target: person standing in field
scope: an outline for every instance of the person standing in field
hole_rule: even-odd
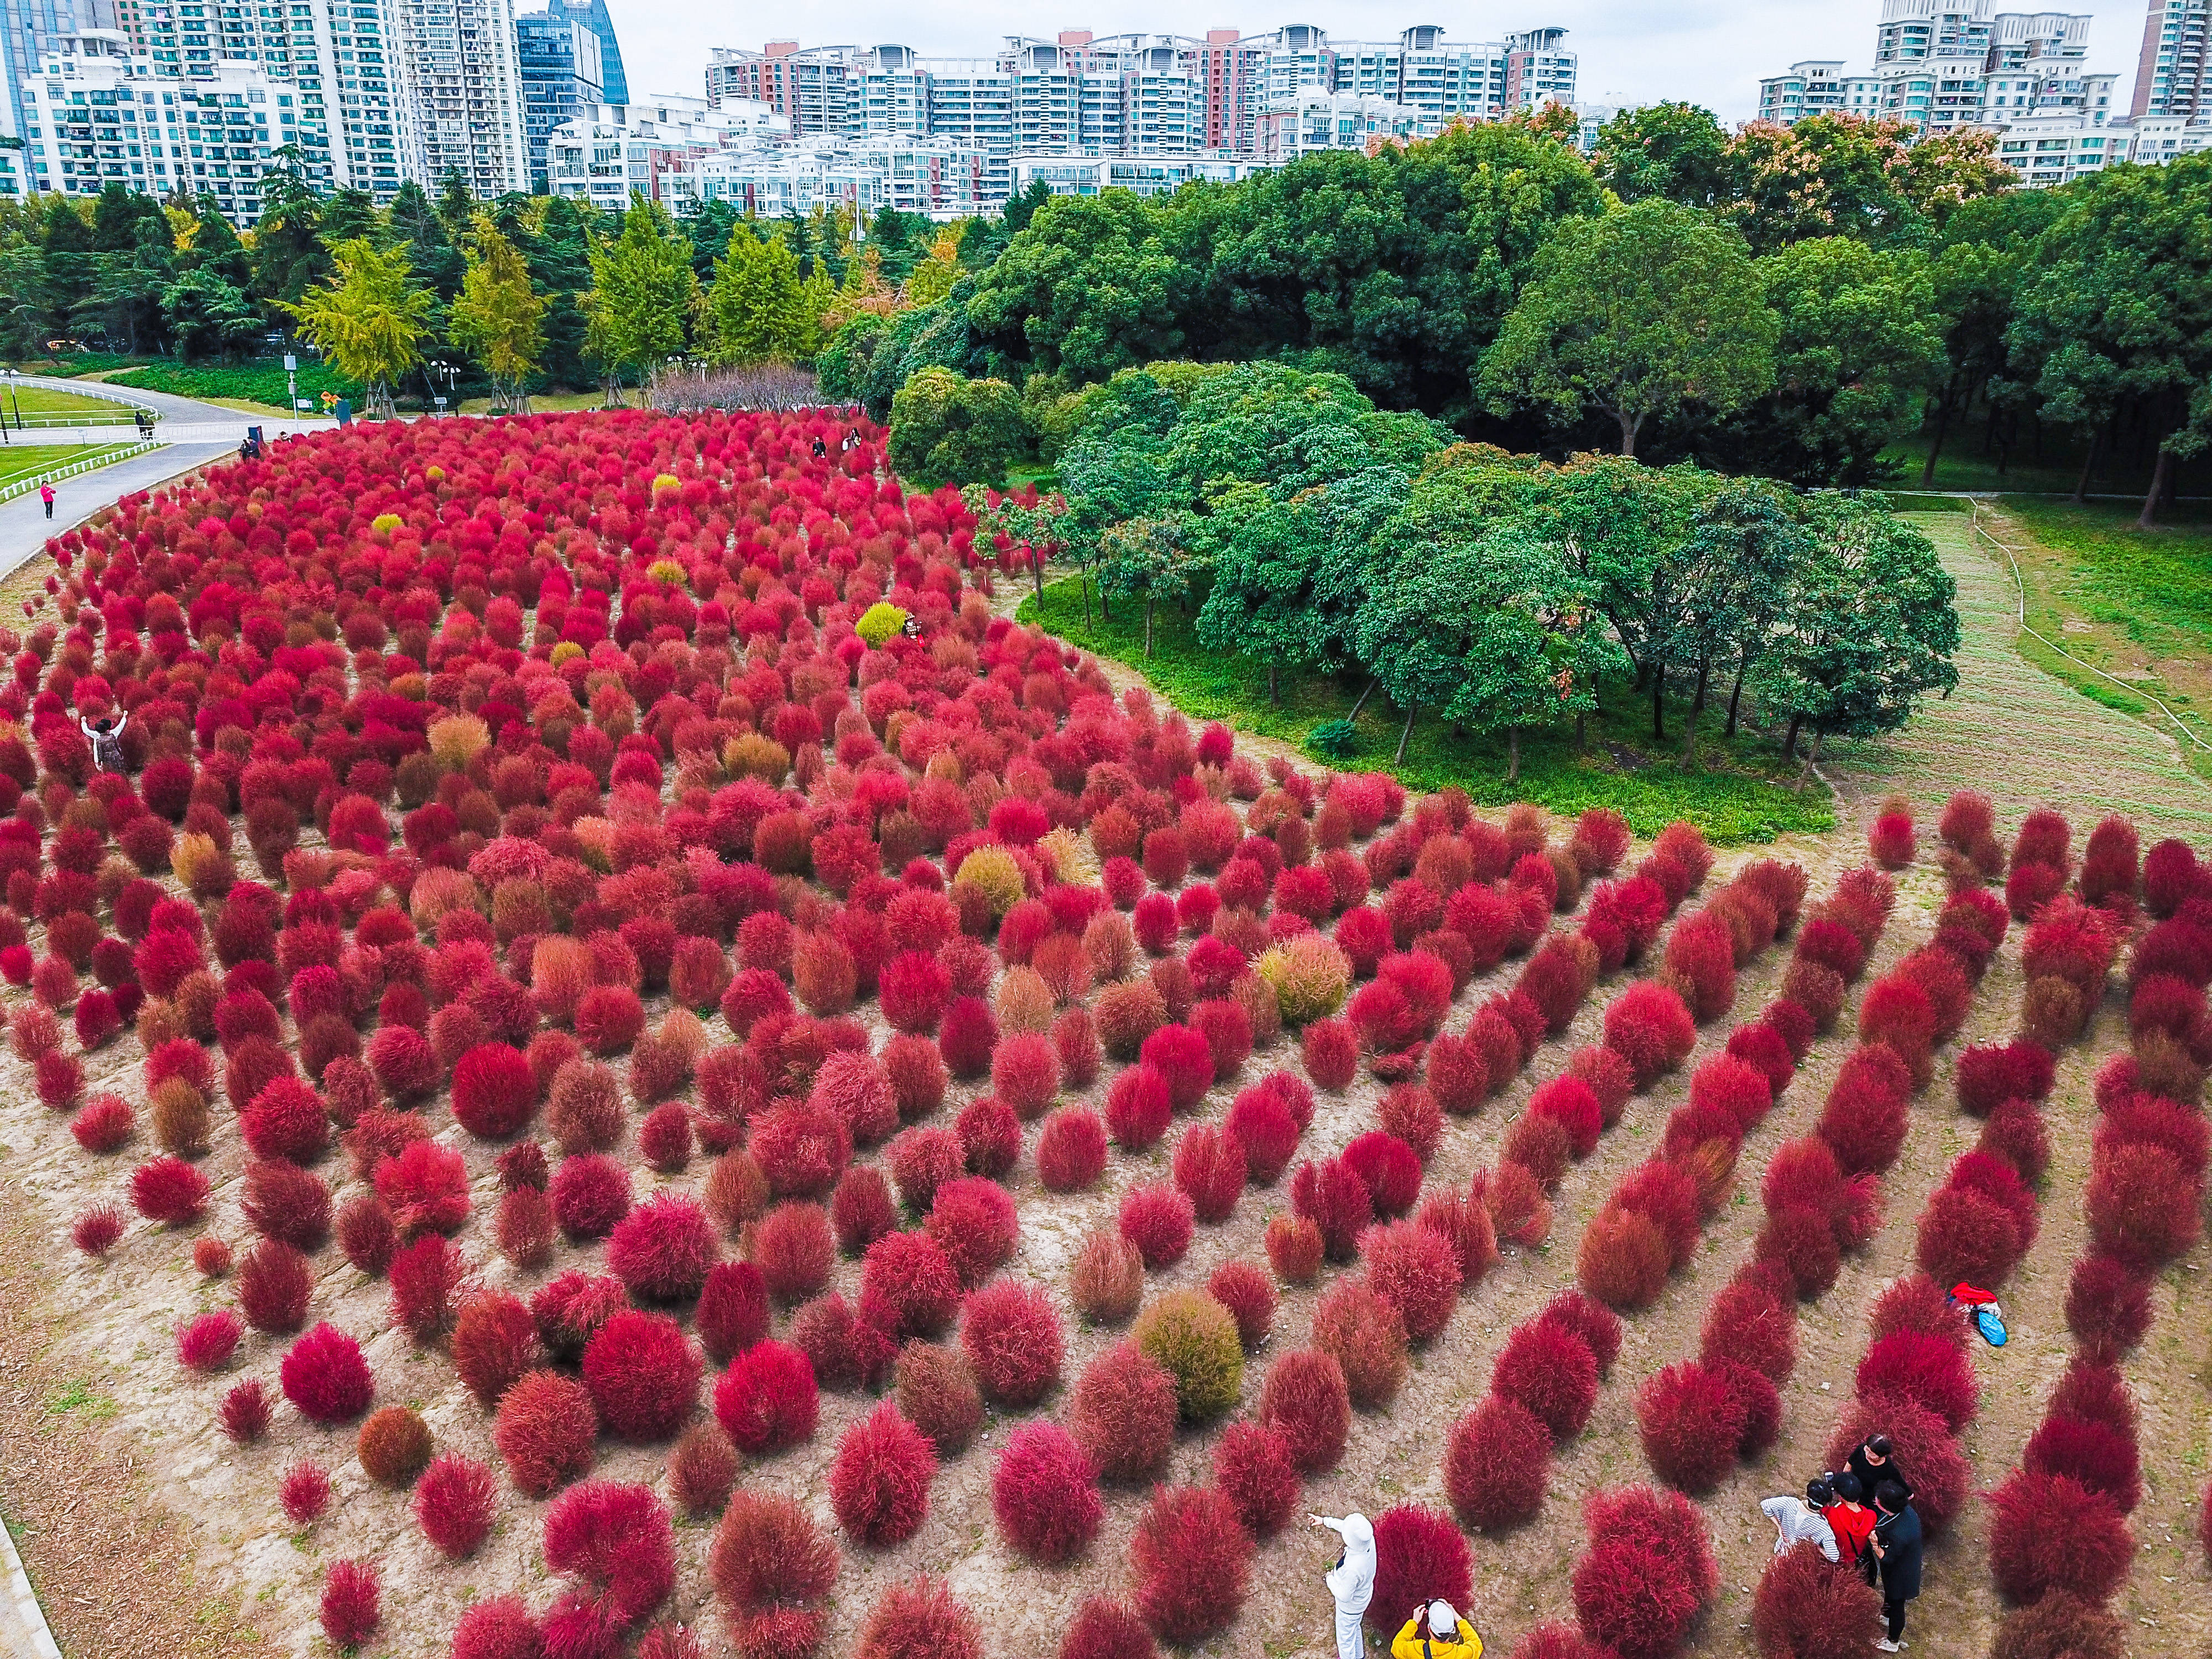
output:
[[[1366,1517],[1355,1512],[1340,1519],[1314,1515],[1309,1517],[1315,1525],[1337,1533],[1343,1546],[1335,1565],[1325,1575],[1325,1582],[1334,1600],[1337,1659],[1362,1659],[1364,1650],[1362,1621],[1372,1596],[1376,1560],[1373,1528]]]

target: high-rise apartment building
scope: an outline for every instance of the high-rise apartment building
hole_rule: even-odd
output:
[[[433,190],[456,174],[479,199],[529,189],[529,151],[512,0],[384,0],[395,17],[398,58],[405,75],[401,92],[408,114],[403,170]]]
[[[522,15],[516,18],[517,44],[532,190],[545,189],[547,144],[553,130],[605,102],[601,80],[603,58],[598,36],[571,14],[550,11]]]
[[[2185,120],[2212,113],[2212,88],[2206,85],[2207,0],[2149,0],[2130,112],[2136,118],[2179,117]]]
[[[927,58],[903,46],[800,47],[795,40],[772,41],[763,50],[716,48],[706,73],[708,101],[737,99],[769,103],[805,137],[888,132],[948,137],[1002,154],[1046,155],[1065,150],[1136,155],[1182,149],[1255,154],[1263,116],[1272,109],[1292,110],[1311,92],[1383,100],[1413,111],[1413,129],[1431,131],[1455,118],[1491,119],[1576,97],[1577,57],[1562,47],[1565,31],[1548,27],[1488,43],[1449,41],[1440,27],[1423,24],[1382,42],[1334,42],[1322,28],[1297,23],[1256,37],[1215,28],[1201,38],[1139,33],[1101,37],[1072,29],[1050,38],[1010,37],[994,58]]]
[[[619,45],[606,0],[548,0],[548,13],[556,19],[566,17],[588,28],[599,46],[599,63],[595,78],[607,102],[626,105],[630,96]]]
[[[2028,118],[2079,114],[2098,125],[2112,116],[2115,76],[2084,71],[2089,17],[2087,14],[1996,12],[1992,0],[1882,0],[1872,75],[1847,75],[1838,60],[1808,60],[1761,82],[1760,117],[1788,125],[1820,112],[1899,119],[1923,134],[2004,125]]]
[[[212,201],[229,219],[251,228],[260,217],[260,181],[287,147],[298,147],[304,118],[294,84],[271,79],[257,64],[226,59],[191,79],[158,72],[149,48],[133,44],[123,31],[85,29],[43,38],[25,82],[27,108],[19,135],[24,146],[16,157],[21,191],[94,195],[112,183],[153,195],[176,192]]]

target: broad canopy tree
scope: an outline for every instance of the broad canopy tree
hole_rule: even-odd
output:
[[[1742,238],[1696,210],[1656,196],[1601,217],[1562,223],[1539,255],[1531,277],[1481,369],[1485,393],[1500,411],[1519,404],[1538,404],[1571,425],[1594,407],[1618,423],[1620,454],[1632,457],[1647,422],[1728,414],[1765,391],[1773,378],[1773,350],[1778,331]]]

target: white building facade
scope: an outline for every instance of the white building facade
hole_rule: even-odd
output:
[[[479,199],[530,188],[530,151],[513,0],[385,0],[395,17],[394,41],[400,100],[410,118],[403,127],[403,171],[433,191],[456,173]]]

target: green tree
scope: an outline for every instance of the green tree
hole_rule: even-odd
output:
[[[297,304],[313,285],[329,276],[333,265],[321,223],[321,204],[305,174],[297,148],[289,148],[261,179],[261,216],[252,246],[252,295],[270,307],[272,318]]]
[[[706,297],[705,319],[708,362],[717,365],[806,361],[818,350],[819,316],[808,316],[808,299],[798,258],[787,238],[774,229],[760,234],[750,222],[740,222],[732,230],[726,254],[714,266],[714,278]]]
[[[1729,185],[1717,210],[1741,230],[1755,252],[1766,253],[1802,240],[1840,236],[1882,240],[1911,221],[1915,213],[1905,185],[1913,130],[1904,122],[1841,114],[1810,116],[1790,128],[1763,120],[1746,123],[1729,143],[1726,168]]]
[[[367,408],[376,414],[392,415],[392,385],[422,360],[421,348],[434,305],[434,297],[416,284],[404,252],[380,252],[365,239],[353,239],[331,249],[334,268],[329,278],[308,292],[298,304],[283,304],[283,308],[299,320],[301,337],[329,359],[340,374],[365,386]]]
[[[1692,207],[1712,207],[1727,190],[1728,134],[1711,111],[1684,102],[1664,102],[1622,111],[1600,128],[1593,166],[1599,180],[1627,204],[1656,197]]]
[[[161,297],[176,275],[170,226],[159,211],[135,218],[128,226],[133,242],[129,247],[96,254],[97,274],[94,288],[75,307],[76,316],[94,323],[108,339],[120,343],[133,356],[158,340],[162,331]]]
[[[1152,652],[1156,605],[1162,599],[1178,605],[1188,601],[1203,574],[1203,568],[1188,547],[1188,526],[1180,514],[1133,520],[1110,526],[1101,539],[1101,589],[1119,596],[1141,596],[1145,609],[1145,656],[1149,659]]]
[[[14,363],[44,354],[44,301],[48,282],[42,248],[35,241],[26,240],[0,241],[0,354]]]
[[[1674,610],[1663,651],[1668,660],[1696,675],[1696,691],[1684,724],[1683,765],[1694,770],[1698,716],[1705,706],[1712,668],[1733,664],[1735,670],[1724,735],[1736,732],[1741,690],[1752,666],[1764,654],[1782,613],[1785,594],[1810,553],[1810,540],[1770,485],[1755,481],[1726,483],[1705,501],[1674,562],[1681,601]]]
[[[948,483],[996,484],[1003,482],[1007,467],[1028,453],[1028,430],[1018,394],[1003,380],[965,379],[943,368],[927,368],[915,372],[893,400],[887,457],[893,469],[914,486],[930,489]]]
[[[1785,751],[1793,753],[1802,728],[1810,726],[1814,735],[1805,762],[1809,773],[1826,736],[1868,737],[1899,729],[1928,691],[1948,692],[1958,682],[1953,659],[1960,641],[1954,586],[1926,535],[1863,499],[1820,494],[1807,500],[1804,517],[1814,543],[1810,556],[1801,561],[1772,643],[1751,670],[1754,696],[1790,718]]]
[[[2015,190],[1963,204],[1949,219],[1929,270],[1945,361],[1942,376],[1930,398],[1929,445],[1920,482],[1923,489],[1933,487],[1937,464],[1954,421],[1979,396],[1995,392],[2008,368],[2008,334],[2014,319],[2015,296],[2028,276],[2038,238],[2066,205],[2063,191]],[[2094,434],[2075,499],[2083,499],[2102,435],[2101,428]]]
[[[2138,522],[2152,526],[2175,459],[2203,452],[2212,412],[2212,253],[2204,230],[2212,221],[2212,157],[2200,155],[2160,167],[2119,169],[2082,181],[2063,213],[2039,238],[2009,334],[2013,362],[2042,397],[2044,416],[2094,433],[2127,401],[2158,437],[2157,459]]]
[[[602,368],[608,405],[615,404],[621,375],[626,369],[641,378],[651,369],[681,352],[685,343],[687,321],[696,306],[697,283],[690,264],[690,245],[675,232],[665,210],[635,189],[619,236],[594,245],[590,252],[592,287],[584,301],[586,321],[586,350]]]
[[[264,333],[264,318],[244,290],[224,279],[215,269],[204,268],[182,271],[166,286],[159,301],[164,325],[181,356],[188,362],[209,356],[225,358],[252,345]]]
[[[437,294],[441,302],[449,305],[459,293],[465,270],[465,257],[421,185],[410,179],[401,185],[388,211],[392,234],[404,244],[417,278]]]
[[[1932,228],[1941,233],[1957,212],[1972,203],[2019,191],[2019,173],[1997,158],[1997,134],[1986,127],[1966,127],[1922,137],[1910,147],[1904,160],[1900,188],[1915,212]]]
[[[492,380],[495,401],[514,412],[528,414],[527,380],[536,371],[544,346],[543,321],[546,303],[535,291],[525,263],[512,242],[497,230],[489,213],[479,212],[475,220],[474,237],[461,289],[450,311],[453,340],[477,358]]]
[[[1881,460],[1882,451],[1917,423],[1923,393],[1942,372],[1942,356],[1934,291],[1925,256],[1905,250],[1879,251],[1846,237],[1831,237],[1795,244],[1758,262],[1767,299],[1781,322],[1772,391],[1748,406],[1715,435],[1713,450],[1730,470],[1758,472],[1807,485],[1860,485],[1876,482],[1895,469]]]
[[[195,209],[196,226],[188,252],[179,257],[179,268],[208,272],[243,293],[250,291],[252,280],[252,258],[226,216],[217,209],[212,198],[203,197]]]
[[[1495,409],[1533,403],[1571,422],[1595,407],[1618,423],[1620,454],[1632,457],[1645,422],[1729,414],[1771,384],[1777,326],[1741,238],[1697,210],[1655,197],[1600,218],[1564,222],[1536,260],[1534,271],[1482,368],[1483,385]]]

